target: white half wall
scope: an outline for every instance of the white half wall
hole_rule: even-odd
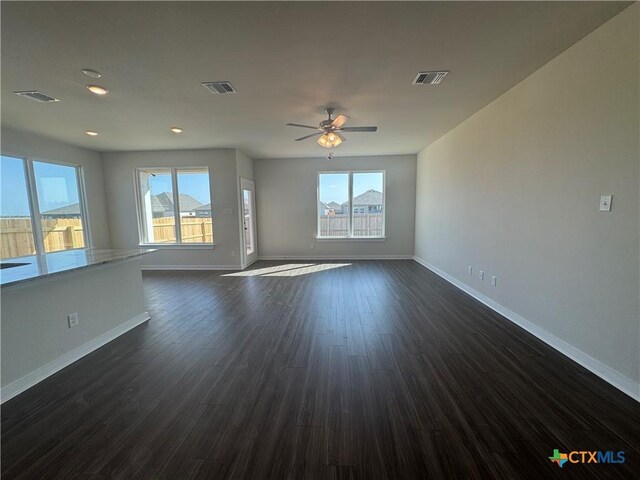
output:
[[[142,279],[140,269],[140,258],[97,266],[2,288],[1,312],[2,316],[1,354],[2,402],[9,399],[150,318],[145,310]],[[78,313],[79,324],[73,328],[68,328],[67,315],[74,312]]]
[[[47,138],[35,134],[7,129],[3,127],[1,133],[2,154],[24,158],[29,157],[37,159],[80,165],[84,173],[89,221],[93,246],[97,248],[110,248],[110,238],[107,220],[107,209],[104,185],[103,164],[100,153],[72,146]]]
[[[530,323],[531,329],[543,332],[614,371],[619,384],[634,385],[637,392],[640,379],[640,149],[639,6],[636,2],[418,154],[417,174],[415,255],[443,275]],[[600,195],[613,195],[612,212],[599,212]],[[477,276],[480,270],[485,272],[484,282]],[[492,287],[491,276],[497,276],[497,285]],[[473,266],[473,274],[468,276],[467,267]]]
[[[414,229],[416,155],[392,155],[388,156],[354,157],[314,158],[261,159],[254,162],[258,228],[258,241],[261,258],[269,259],[284,258],[409,258],[413,255]],[[317,241],[317,172],[322,171],[347,171],[351,170],[386,170],[386,190],[385,194],[386,208],[386,241],[357,240]]]
[[[189,167],[200,166],[209,167],[211,195],[213,208],[213,224],[215,248],[198,248],[166,247],[143,257],[143,268],[194,269],[221,268],[229,269],[240,268],[240,253],[238,185],[237,165],[241,165],[244,171],[250,170],[251,159],[243,155],[239,160],[234,149],[213,149],[207,150],[156,151],[104,153],[105,184],[109,209],[109,223],[111,231],[111,241],[114,248],[136,248],[139,242],[134,181],[134,169],[146,167]],[[222,214],[227,209],[231,209],[231,214]]]

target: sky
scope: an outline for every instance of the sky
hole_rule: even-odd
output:
[[[40,211],[45,211],[79,202],[76,174],[76,169],[72,167],[40,162],[33,162]],[[23,160],[15,158],[0,156],[0,216],[26,216],[30,214]]]
[[[326,203],[334,202],[341,204],[348,200],[348,173],[337,173],[335,174],[321,174],[319,183],[320,201]],[[383,188],[382,183],[383,174],[379,172],[353,173],[353,196],[355,197],[371,189],[382,192]]]

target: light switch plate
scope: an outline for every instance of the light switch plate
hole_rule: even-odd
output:
[[[232,215],[233,213],[233,209],[231,208],[224,208],[223,211],[223,215]]]
[[[611,211],[611,209],[612,195],[602,195],[600,199],[600,206],[599,210],[602,211]]]

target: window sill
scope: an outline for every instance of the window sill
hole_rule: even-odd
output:
[[[210,249],[214,249],[216,244],[168,244],[164,243],[158,244],[148,244],[140,243],[138,246],[141,248],[166,249],[183,249],[187,250]]]
[[[386,237],[316,237],[317,242],[345,242],[349,243],[354,242],[386,242]]]

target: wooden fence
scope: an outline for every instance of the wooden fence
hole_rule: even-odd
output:
[[[366,213],[364,214],[353,214],[353,236],[370,237],[378,237],[383,235],[383,213]],[[348,236],[348,215],[322,215],[320,218],[320,237],[344,236]]]
[[[213,243],[213,227],[211,218],[199,217],[181,217],[180,221],[182,242],[185,243]],[[154,228],[154,243],[168,243],[175,242],[175,221],[174,217],[153,218]]]
[[[0,258],[4,259],[35,254],[35,247],[31,221],[29,218],[1,218],[0,223]],[[50,252],[75,248],[80,248],[84,246],[83,228],[79,218],[71,219],[43,219],[42,223],[45,251]]]
[[[35,247],[30,218],[0,218],[0,259],[31,255],[35,253]],[[50,252],[84,247],[83,227],[80,217],[70,219],[46,219],[42,220],[45,248],[45,252]],[[213,242],[213,228],[211,218],[181,217],[182,242],[187,243]],[[174,221],[173,217],[154,219],[154,235],[156,243],[167,243],[175,241]]]

